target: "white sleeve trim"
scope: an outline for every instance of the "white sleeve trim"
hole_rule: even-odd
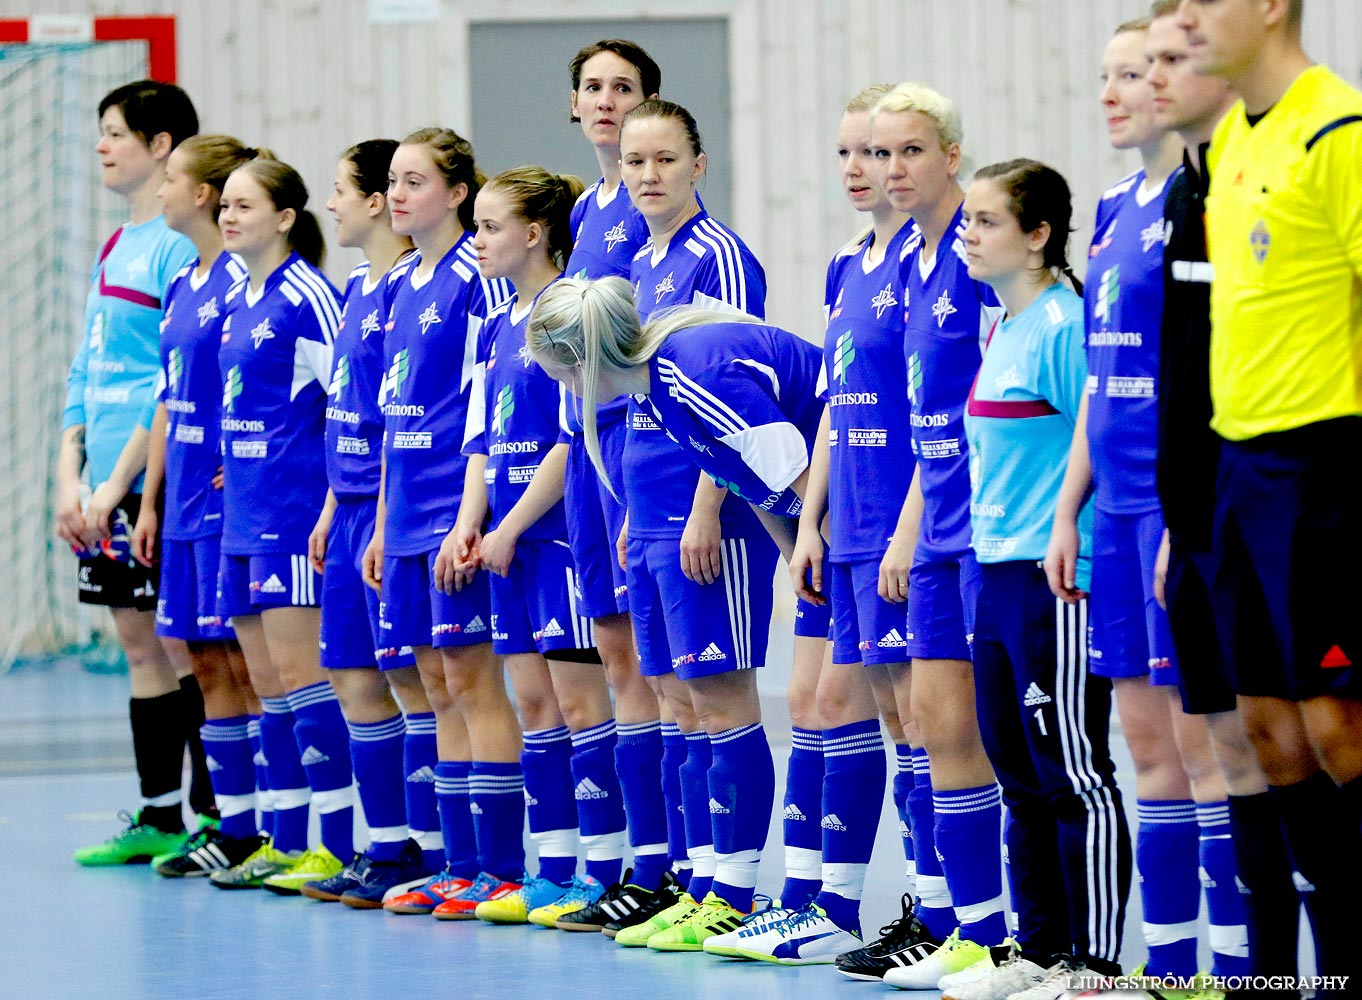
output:
[[[788,488],[808,467],[808,453],[803,437],[793,424],[784,422],[745,428],[737,433],[721,436],[717,439],[739,453],[747,466],[774,492],[779,493]]]
[[[323,343],[300,337],[295,342],[294,374],[290,391],[290,401],[294,400],[302,390],[313,381],[317,382],[324,391],[328,391],[332,376],[334,357],[332,342]]]
[[[485,364],[478,363],[473,366],[471,377],[471,383],[464,437],[462,444],[466,446],[477,437],[486,433],[485,379]]]
[[[712,427],[718,436],[736,434],[747,428],[747,423],[724,402],[684,374],[671,360],[659,357],[657,361],[660,380],[669,387],[669,391],[684,405],[691,410],[704,422]]]

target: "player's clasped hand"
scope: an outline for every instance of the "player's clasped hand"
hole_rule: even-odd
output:
[[[490,532],[482,538],[480,549],[480,561],[482,566],[489,571],[505,578],[509,576],[509,571],[516,552],[517,537],[504,529],[498,528]]]
[[[907,601],[909,586],[908,577],[913,557],[913,546],[911,542],[901,541],[897,538],[891,538],[889,545],[881,561],[877,591],[879,596],[884,600],[893,603],[903,603]]]
[[[104,539],[110,537],[110,516],[127,491],[122,491],[106,482],[95,489],[84,513],[84,523],[80,535],[80,542],[85,549],[93,549]]]
[[[438,552],[433,571],[433,581],[437,589],[446,594],[453,594],[471,581],[482,564],[482,544],[484,540],[477,531],[471,531],[457,525],[445,537]]]
[[[824,594],[823,571],[825,548],[822,537],[817,530],[801,524],[789,566],[789,572],[795,592],[799,598],[820,607],[828,602]]]
[[[681,568],[686,577],[696,583],[708,585],[714,583],[721,574],[721,527],[718,513],[701,513],[693,510],[686,523],[680,546]]]

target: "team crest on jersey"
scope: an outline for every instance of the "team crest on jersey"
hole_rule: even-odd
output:
[[[669,272],[655,287],[654,291],[655,295],[655,304],[659,302],[664,294],[675,292],[675,286],[673,280],[673,272]]]
[[[250,333],[254,348],[258,349],[263,341],[276,338],[274,332],[271,330],[268,317],[264,317],[261,321]]]
[[[205,326],[212,320],[218,318],[220,314],[216,297],[216,295],[200,306],[197,311],[197,316],[201,330]]]
[[[838,337],[835,346],[833,372],[833,378],[842,385],[846,385],[847,373],[856,356],[852,333],[848,331]]]
[[[499,392],[494,406],[493,419],[493,428],[496,433],[504,436],[510,419],[514,411],[514,399],[509,386],[503,386]]]
[[[607,252],[611,252],[621,243],[625,242],[628,238],[622,221],[605,233],[603,238]]]
[[[1113,307],[1119,298],[1119,266],[1113,266],[1105,271],[1101,276],[1094,313],[1096,317],[1104,321],[1111,321]]]
[[[425,335],[431,325],[442,323],[442,321],[434,301],[432,301],[418,317],[418,321],[421,327],[421,334]]]
[[[958,311],[951,301],[947,290],[943,290],[941,294],[934,304],[931,311],[938,324],[939,329],[943,327],[946,319]]]
[[[875,310],[877,319],[881,318],[886,310],[898,304],[898,301],[893,292],[891,283],[887,283],[884,289],[877,293],[871,300],[870,304]]]
[[[1250,237],[1250,244],[1255,261],[1260,265],[1264,263],[1270,249],[1271,241],[1271,236],[1265,221],[1260,219],[1251,232]]]
[[[379,327],[378,310],[374,309],[361,321],[360,330],[362,340],[366,340],[369,335],[378,331]]]
[[[1154,247],[1163,245],[1165,237],[1164,221],[1160,219],[1152,222],[1140,232],[1142,251],[1146,253]]]
[[[1022,382],[1022,378],[1017,365],[1013,365],[995,378],[995,388],[1001,394],[1005,392],[1009,389],[1021,386]]]
[[[149,261],[147,255],[144,253],[128,263],[125,268],[127,275],[132,278],[138,278],[145,277],[149,272]]]

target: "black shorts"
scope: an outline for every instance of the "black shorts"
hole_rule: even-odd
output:
[[[1211,600],[1214,560],[1211,551],[1199,551],[1180,544],[1174,538],[1170,551],[1166,582],[1167,615],[1179,668],[1178,687],[1184,713],[1191,715],[1217,714],[1234,710],[1237,704],[1236,693],[1231,683]],[[1264,621],[1263,649],[1271,656],[1271,640]]]
[[[130,493],[119,503],[110,516],[111,536],[102,543],[98,554],[82,556],[79,560],[78,581],[80,602],[114,608],[129,608],[141,611],[156,610],[159,579],[159,554],[149,569],[131,556],[131,536],[141,506],[141,495]]]
[[[1356,461],[1362,450],[1362,418],[1343,418],[1223,445],[1219,470],[1214,549],[1217,562],[1213,585],[1226,634],[1225,650],[1232,682],[1240,695],[1269,695],[1300,701],[1323,695],[1362,697],[1362,641],[1362,535],[1359,531],[1362,498],[1356,486]],[[1277,657],[1263,656],[1264,621]]]

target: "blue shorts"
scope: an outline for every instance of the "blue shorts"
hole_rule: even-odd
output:
[[[327,669],[374,666],[381,663],[384,669],[411,666],[415,661],[410,646],[402,647],[393,655],[378,656],[382,641],[379,594],[363,582],[362,559],[372,537],[376,513],[376,501],[372,498],[339,498],[328,534],[322,586],[320,638],[320,664]]]
[[[376,653],[380,669],[405,665],[400,661],[405,649],[422,646],[441,648],[475,645],[492,640],[492,613],[486,573],[477,573],[471,583],[451,595],[439,591],[433,584],[433,569],[439,550],[438,546],[427,553],[409,556],[384,556],[381,602],[379,608],[380,640]]]
[[[577,581],[571,551],[564,540],[518,540],[508,578],[483,572],[477,575],[490,581],[493,649],[498,656],[539,652],[547,657],[559,650],[593,648],[594,640],[591,619],[582,613],[576,598]]]
[[[616,556],[616,541],[624,524],[625,508],[600,478],[587,453],[584,436],[578,433],[571,441],[565,474],[565,499],[568,534],[581,592],[579,596],[580,612],[587,617],[596,618],[628,611],[626,575]],[[623,490],[621,464],[625,434],[623,421],[599,427],[602,456],[616,489]]]
[[[721,542],[721,576],[711,585],[696,584],[682,572],[678,539],[630,539],[628,545],[628,587],[642,674],[656,677],[673,671],[684,680],[764,665],[774,598],[773,580],[779,551],[764,530],[750,537],[724,538]]]
[[[973,552],[949,553],[925,552],[920,547],[910,570],[907,609],[908,642],[906,650],[909,658],[969,661],[972,657],[974,625],[980,585],[980,571]]]
[[[907,650],[907,605],[887,602],[878,596],[879,560],[827,563],[831,579],[833,662],[840,664],[864,663],[874,665],[906,662],[909,657]]]
[[[794,613],[794,635],[797,637],[823,639],[829,638],[831,630],[832,607],[830,601],[820,605],[812,604],[800,598],[796,598],[796,605]]]
[[[1092,576],[1089,606],[1089,672],[1108,679],[1147,676],[1154,685],[1178,685],[1178,676],[1168,616],[1153,597],[1154,568],[1164,529],[1161,511],[1123,515],[1094,510]]]
[[[155,631],[157,635],[195,642],[234,640],[235,633],[219,614],[217,607],[217,578],[219,569],[221,535],[216,535],[185,541],[164,539],[161,544],[160,591],[157,602]]]
[[[320,607],[321,577],[313,570],[306,554],[233,555],[224,553],[220,559],[216,594],[218,615],[225,621],[236,615],[255,615],[267,610],[284,607]]]

